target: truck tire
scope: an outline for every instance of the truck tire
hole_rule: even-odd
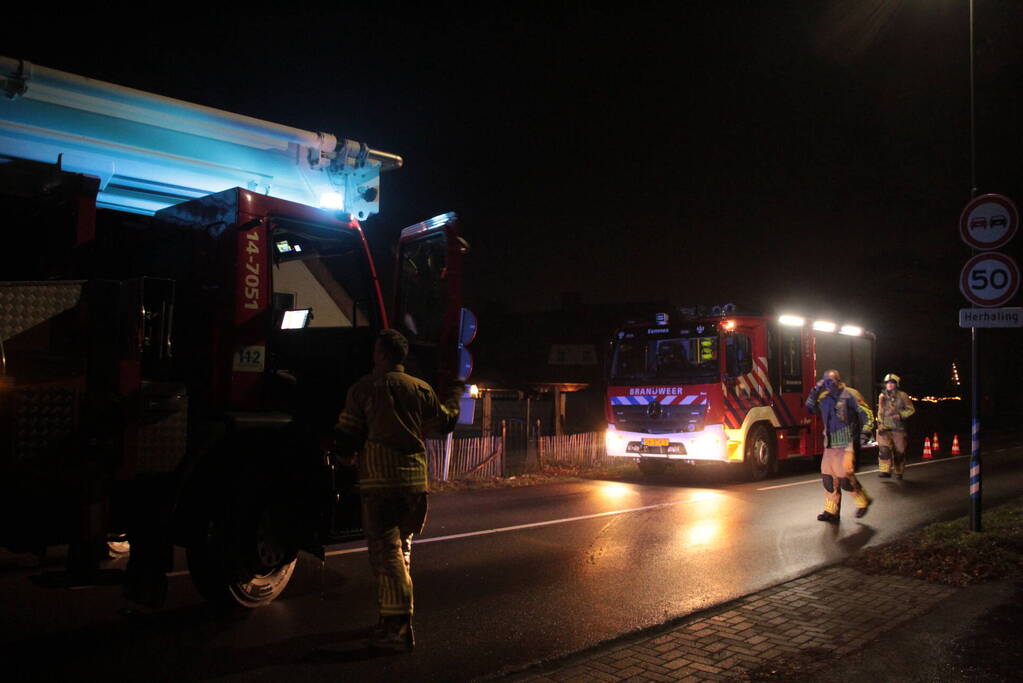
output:
[[[664,459],[640,458],[638,465],[641,473],[648,477],[654,477],[662,475],[666,470],[669,463]]]
[[[268,605],[282,593],[290,580],[297,561],[297,551],[280,541],[280,535],[273,532],[280,524],[275,524],[271,506],[252,506],[233,513],[222,510],[207,516],[203,531],[185,548],[192,582],[200,594],[209,601],[222,607],[251,609]]]
[[[753,481],[760,481],[775,473],[777,466],[775,440],[771,431],[763,424],[757,424],[748,432],[744,457],[749,478]]]

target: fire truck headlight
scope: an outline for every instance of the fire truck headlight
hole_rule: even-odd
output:
[[[605,440],[607,451],[613,451],[620,452],[625,450],[627,445],[627,440],[621,436],[613,429],[609,428],[605,434]]]
[[[710,458],[717,458],[723,456],[722,441],[720,436],[716,434],[706,434],[699,437],[693,442],[692,452],[695,456]]]

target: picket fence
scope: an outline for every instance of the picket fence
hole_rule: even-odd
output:
[[[448,475],[448,479],[482,479],[506,475],[508,439],[497,434],[478,437],[457,437],[452,440],[452,452]],[[536,465],[541,468],[549,466],[597,467],[612,465],[614,460],[606,455],[604,432],[589,432],[577,434],[539,437],[535,442]],[[427,440],[427,451],[430,479],[436,481],[443,477],[444,440]]]
[[[556,465],[583,467],[601,467],[613,464],[613,459],[608,457],[606,453],[604,432],[587,432],[569,435],[547,436],[541,436],[538,440],[538,461],[541,467]]]
[[[448,475],[448,479],[462,479],[469,478],[484,479],[496,476],[503,476],[505,459],[504,440],[500,435],[489,435],[480,437],[454,437]],[[426,441],[430,480],[434,481],[441,480],[443,476],[443,463],[445,440],[439,439]]]

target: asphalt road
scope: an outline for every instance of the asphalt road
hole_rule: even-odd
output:
[[[706,471],[666,477],[656,482],[583,480],[540,486],[434,495],[426,531],[414,548],[417,650],[411,655],[371,658],[362,641],[375,618],[372,587],[365,550],[355,545],[334,548],[324,564],[303,555],[290,586],[279,601],[242,618],[229,618],[206,609],[192,588],[183,563],[172,577],[167,607],[156,611],[137,609],[123,599],[117,586],[94,586],[73,590],[40,586],[40,568],[30,556],[0,554],[0,588],[5,614],[0,631],[7,667],[16,680],[81,678],[266,680],[465,680],[507,673],[717,604],[808,572],[931,521],[968,513],[968,458],[929,460],[909,468],[905,481],[879,480],[869,464],[860,477],[876,502],[866,517],[856,521],[848,493],[839,527],[815,521],[824,499],[812,462],[790,466],[781,477],[760,483],[719,482]],[[992,505],[1023,490],[1023,448],[989,450],[985,456],[985,505]]]

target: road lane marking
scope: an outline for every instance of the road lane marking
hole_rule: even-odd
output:
[[[969,455],[959,455],[932,460],[916,462],[917,463],[907,463],[906,467],[910,467],[935,464],[943,462],[947,462],[970,457]],[[813,483],[820,483],[821,479],[818,477],[814,479],[778,485],[757,488],[756,491],[764,491],[784,488]],[[855,473],[861,475],[879,472],[878,468]]]
[[[618,510],[560,519],[482,530],[442,536],[414,539],[413,545],[501,533],[554,525],[643,511],[663,508],[686,503],[700,502],[700,499],[686,499],[647,506]],[[326,552],[326,557],[362,552],[368,549],[364,546],[354,548],[337,550]]]
[[[669,507],[687,503],[700,503],[704,498],[691,498],[658,504],[633,508],[618,510],[560,519],[462,533],[442,536],[414,539],[413,545],[487,535],[585,520]],[[325,557],[330,557],[348,554],[367,552],[367,547],[363,545],[358,547],[325,552]],[[181,570],[167,573],[167,577],[177,577],[189,575],[189,570]]]

